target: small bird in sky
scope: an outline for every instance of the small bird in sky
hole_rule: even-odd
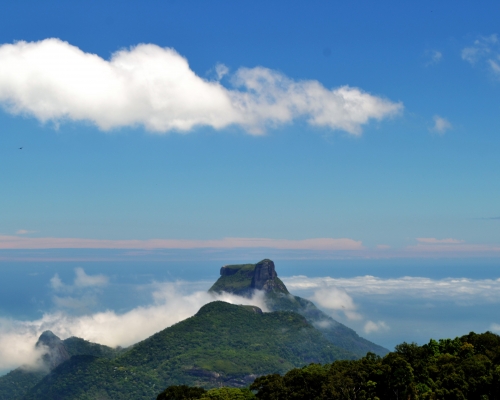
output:
[[[20,147],[19,150],[22,150],[23,148],[24,147]]]

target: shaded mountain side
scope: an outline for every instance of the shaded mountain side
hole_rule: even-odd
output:
[[[324,337],[333,344],[359,357],[364,357],[368,351],[381,356],[388,354],[388,350],[361,337],[352,329],[335,320],[317,308],[313,302],[290,294],[283,282],[278,278],[273,260],[265,259],[256,264],[227,265],[222,267],[220,272],[221,276],[208,291],[218,293],[226,292],[242,296],[251,297],[255,290],[261,290],[265,292],[265,302],[270,311],[292,311],[304,316],[307,320],[323,333]]]
[[[153,399],[159,391],[170,385],[181,384],[209,387],[229,386],[238,387],[247,386],[259,375],[274,373],[284,373],[290,369],[314,362],[325,363],[340,359],[355,359],[354,355],[336,347],[326,340],[321,333],[298,314],[289,312],[262,313],[259,308],[252,306],[239,306],[217,301],[203,306],[196,315],[172,326],[135,345],[113,360],[81,356],[73,357],[56,368],[27,393],[24,399],[51,398],[60,400],[99,399],[148,400]]]
[[[18,368],[0,377],[0,400],[20,400],[27,392],[44,378],[47,374],[47,370],[43,370],[33,371],[28,369]]]
[[[18,368],[10,372],[4,376],[0,377],[0,400],[19,400],[32,388],[44,378],[49,372],[75,355],[84,355],[95,356],[110,359],[114,358],[123,349],[115,349],[74,337],[62,340],[50,331],[45,331],[41,335],[36,344],[36,348],[45,350],[42,356],[39,364],[36,369],[25,367]]]
[[[125,367],[112,360],[85,355],[77,355],[55,368],[51,373],[47,375],[24,396],[22,400],[42,399],[59,400],[89,400],[144,399],[150,400],[155,398],[155,392],[159,392],[162,388],[158,387],[154,380],[149,376],[136,368]]]
[[[95,343],[76,337],[71,337],[62,341],[67,351],[70,356],[81,355],[86,355],[110,359],[114,358],[125,351],[122,347],[112,348],[108,346],[102,345]]]

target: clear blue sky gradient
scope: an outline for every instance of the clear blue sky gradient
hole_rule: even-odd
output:
[[[312,128],[301,120],[268,130],[264,137],[253,137],[236,127],[217,130],[200,127],[187,134],[152,135],[141,128],[125,128],[103,133],[89,123],[62,122],[59,127],[27,117],[0,113],[1,234],[10,235],[21,229],[36,231],[38,236],[101,238],[112,239],[258,237],[297,239],[320,237],[346,237],[362,241],[365,246],[384,244],[397,248],[415,244],[415,237],[456,238],[471,243],[495,245],[500,243],[500,220],[487,219],[499,216],[500,80],[483,64],[472,65],[461,59],[461,51],[480,37],[497,33],[499,2],[316,2],[202,1],[100,2],[17,2],[3,5],[0,20],[0,44],[19,40],[36,41],[54,36],[106,59],[114,52],[143,42],[176,49],[200,77],[208,77],[218,62],[231,68],[262,66],[280,71],[294,80],[315,79],[329,89],[347,84],[405,105],[403,115],[366,125],[360,138],[325,128]],[[447,119],[453,127],[441,135],[431,131],[434,114]],[[435,50],[443,54],[439,62],[431,63]]]

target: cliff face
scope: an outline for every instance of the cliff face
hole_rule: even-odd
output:
[[[42,334],[36,344],[36,348],[46,347],[46,353],[42,357],[44,364],[51,370],[63,362],[69,359],[70,356],[62,340],[50,331],[46,331],[42,333]]]
[[[289,294],[288,290],[281,280],[279,279],[275,270],[275,266],[273,260],[265,259],[256,264],[227,265],[222,267],[220,271],[221,276],[215,284],[210,289],[211,292],[221,293],[226,292],[248,297],[252,295],[254,290],[262,290],[269,294],[274,293]]]

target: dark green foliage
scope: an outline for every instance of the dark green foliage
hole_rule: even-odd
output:
[[[47,374],[47,370],[33,371],[21,368],[17,368],[4,376],[0,377],[0,399],[5,400],[16,400],[22,398],[29,388],[34,386]]]
[[[216,388],[206,391],[202,388],[196,387],[190,387],[186,385],[180,385],[178,386],[170,386],[157,397],[157,400],[255,400],[255,396],[249,389],[231,388],[228,387]]]
[[[456,339],[432,340],[424,346],[405,343],[397,346],[395,351],[382,358],[372,354],[357,360],[344,360],[321,366],[313,364],[303,368],[290,370],[283,376],[276,374],[262,376],[256,379],[250,388],[256,391],[256,398],[263,400],[300,400],[304,399],[331,400],[345,400],[350,399],[367,400],[383,399],[387,400],[396,399],[415,400],[419,399],[466,400],[491,400],[500,399],[500,336],[487,332],[483,334],[471,333]]]
[[[157,400],[187,400],[198,399],[206,392],[205,389],[198,387],[190,387],[186,385],[175,385],[169,387],[157,396]]]
[[[102,400],[121,399],[152,399],[156,397],[159,386],[154,377],[136,368],[125,366],[118,362],[91,356],[75,356],[57,367],[33,388],[27,394],[24,399],[41,399],[60,400],[64,399],[79,400],[91,400],[98,399]]]
[[[217,293],[226,292],[241,295],[247,295],[249,291],[254,273],[255,268],[255,264],[243,264],[239,265],[228,265],[224,267],[228,270],[228,275],[221,276],[208,291]]]
[[[254,394],[249,390],[245,388],[242,389],[236,388],[221,387],[223,388],[213,389],[208,391],[199,398],[201,400],[255,400]]]
[[[66,349],[70,356],[79,355],[88,355],[105,358],[112,359],[125,350],[120,347],[116,349],[103,345],[98,344],[90,342],[80,338],[75,337],[71,337],[62,341]]]

